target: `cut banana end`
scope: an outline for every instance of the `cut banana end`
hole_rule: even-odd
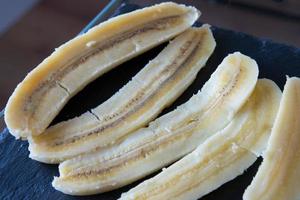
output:
[[[299,117],[300,109],[300,79],[294,77],[287,79],[279,109],[267,147],[266,151],[263,155],[263,161],[259,169],[250,186],[246,190],[243,197],[244,200],[300,200],[300,192],[299,188],[300,182],[300,115]]]
[[[231,121],[235,114],[245,102],[253,90],[257,81],[258,69],[256,62],[248,57],[239,53],[235,53],[226,57],[213,74],[209,80],[198,94],[193,96],[190,100],[173,111],[157,119],[150,124],[148,128],[144,128],[132,133],[121,142],[105,150],[100,150],[63,162],[59,167],[60,173],[60,177],[54,179],[53,186],[58,190],[70,195],[85,195],[98,193],[108,191],[130,183],[155,171],[180,158],[194,149],[207,138],[219,130],[223,128]]]
[[[232,122],[224,129],[211,137],[202,144],[194,151],[158,174],[155,177],[145,181],[121,196],[121,200],[130,199],[163,199],[165,200],[172,199],[190,200],[199,198],[210,192],[239,175],[253,163],[265,147],[275,118],[281,95],[280,89],[271,80],[259,80],[253,94],[247,102],[234,118]]]
[[[209,28],[206,24],[203,28],[190,28],[175,39],[153,60],[143,69],[126,85],[118,92],[105,102],[91,111],[86,113],[79,117],[58,124],[48,129],[42,135],[30,137],[29,142],[30,157],[41,162],[52,163],[57,163],[71,157],[113,144],[123,136],[145,125],[160,113],[162,109],[174,101],[192,82],[195,78],[198,72],[205,64],[215,47],[215,41]]]
[[[172,3],[163,3],[126,14],[118,16],[98,25],[90,30],[85,34],[76,37],[58,48],[46,59],[26,76],[24,80],[19,84],[8,101],[5,111],[5,121],[9,130],[16,138],[39,134],[43,132],[71,97],[96,78],[120,64],[171,38],[187,29],[198,19],[200,12],[193,7],[189,7]]]

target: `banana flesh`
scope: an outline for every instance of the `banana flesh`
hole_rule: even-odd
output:
[[[252,164],[265,148],[267,143],[280,101],[281,96],[281,92],[274,82],[267,80],[259,80],[255,89],[249,100],[237,114],[229,125],[221,131],[211,137],[202,144],[194,151],[169,167],[154,177],[142,183],[128,192],[122,195],[121,200],[130,199],[152,199],[150,200],[159,199],[197,199],[210,192],[239,175]]]
[[[148,128],[144,128],[132,133],[122,141],[105,150],[100,150],[65,161],[59,166],[60,176],[55,178],[52,184],[56,189],[67,194],[78,195],[85,195],[98,193],[108,191],[130,183],[155,171],[189,153],[210,136],[227,125],[231,121],[235,114],[248,98],[253,90],[257,81],[258,69],[256,62],[250,58],[237,52],[226,57],[202,89],[187,102],[179,107],[175,110],[151,122]]]
[[[198,72],[205,64],[215,47],[215,41],[209,28],[206,24],[203,28],[190,28],[175,39],[153,60],[143,69],[126,85],[118,92],[105,102],[91,111],[86,113],[79,117],[58,124],[48,129],[41,135],[30,138],[29,143],[30,157],[41,162],[52,163],[57,163],[71,157],[97,149],[101,149],[114,143],[129,133],[143,126],[157,116],[161,110],[174,101],[192,82],[195,78]]]
[[[267,147],[266,151],[263,155],[263,161],[257,173],[252,182],[243,195],[243,199],[248,200],[300,200],[300,194],[299,188],[300,182],[300,119],[299,115],[300,111],[300,79],[295,77],[291,78],[288,78],[284,89],[278,112]]]
[[[164,3],[142,9],[110,19],[89,30],[86,34],[78,36],[59,47],[46,59],[26,76],[24,80],[19,84],[8,101],[5,111],[5,122],[11,134],[18,138],[22,137],[25,138],[32,135],[39,135],[46,129],[57,114],[61,110],[68,100],[89,83],[101,75],[122,63],[169,39],[182,32],[192,25],[198,18],[200,13],[197,9],[173,3]]]

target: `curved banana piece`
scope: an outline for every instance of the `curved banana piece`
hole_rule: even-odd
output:
[[[300,200],[300,194],[299,188],[300,182],[300,115],[299,117],[300,109],[300,79],[294,77],[287,79],[279,109],[267,147],[266,151],[263,155],[263,161],[257,173],[249,187],[246,190],[243,196],[243,200]]]
[[[173,111],[157,119],[150,124],[148,128],[144,128],[132,133],[120,143],[116,144],[105,150],[101,150],[63,162],[59,167],[60,173],[60,177],[54,179],[53,186],[58,190],[68,194],[77,195],[82,195],[93,194],[108,191],[122,186],[128,184],[153,172],[180,158],[194,149],[201,143],[210,136],[227,125],[235,114],[248,98],[255,86],[258,74],[258,70],[256,62],[248,57],[238,53],[234,53],[225,58],[224,60],[198,94],[193,96],[190,100]]]
[[[130,199],[149,199],[153,200],[158,199],[172,199],[188,200],[197,199],[214,190],[223,184],[233,179],[254,163],[257,157],[261,154],[267,143],[280,101],[281,93],[280,89],[271,80],[259,80],[253,94],[245,105],[238,113],[230,124],[224,129],[211,137],[202,144],[194,151],[169,167],[154,177],[145,181],[128,192],[122,195],[121,200]]]
[[[78,36],[59,47],[46,59],[26,76],[24,80],[19,84],[8,101],[5,111],[5,121],[10,133],[17,138],[40,134],[46,129],[57,114],[61,110],[68,100],[89,83],[101,75],[122,63],[169,39],[182,32],[192,25],[198,18],[200,13],[197,9],[173,3],[163,3],[155,6],[142,9],[126,14],[118,16],[96,26],[90,30],[85,34]]]
[[[61,123],[49,128],[44,134],[30,138],[29,143],[30,157],[36,160],[48,163],[55,163],[77,155],[110,145],[125,135],[145,125],[160,113],[162,109],[175,100],[192,82],[195,78],[198,72],[205,64],[215,47],[215,41],[209,28],[206,24],[203,28],[190,28],[175,39],[153,60],[143,69],[126,85],[118,92],[105,102],[91,111],[71,120]]]

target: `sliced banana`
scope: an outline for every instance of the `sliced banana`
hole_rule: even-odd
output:
[[[40,134],[48,127],[50,123],[71,97],[96,78],[120,64],[134,57],[184,31],[189,27],[198,19],[200,12],[193,7],[189,7],[172,3],[164,3],[139,10],[113,18],[91,29],[85,34],[76,37],[58,48],[46,59],[26,76],[24,80],[19,84],[8,101],[5,111],[5,121],[10,133],[17,138]]]
[[[203,28],[190,28],[175,39],[153,60],[143,69],[126,85],[117,93],[105,102],[91,111],[86,113],[81,116],[65,122],[60,123],[46,130],[44,134],[32,137],[29,141],[30,157],[36,160],[48,163],[55,163],[77,155],[110,145],[118,140],[125,135],[143,126],[157,116],[161,110],[171,103],[190,85],[195,78],[198,72],[204,65],[215,48],[215,41],[209,28],[206,24]]]
[[[153,200],[158,199],[175,199],[188,200],[197,199],[214,190],[223,184],[233,179],[240,174],[251,165],[262,152],[267,143],[280,101],[281,93],[279,88],[271,80],[259,80],[253,94],[247,103],[238,113],[230,124],[224,129],[211,137],[202,144],[194,151],[158,174],[155,177],[145,181],[128,192],[122,195],[121,200],[130,199],[149,199]]]
[[[100,150],[63,162],[59,167],[60,173],[60,177],[54,179],[53,186],[58,190],[67,194],[78,195],[85,195],[98,193],[108,191],[130,183],[155,171],[190,152],[211,135],[223,128],[229,123],[235,114],[248,98],[255,86],[258,74],[258,68],[256,62],[248,57],[239,53],[235,53],[226,57],[199,93],[193,96],[190,100],[173,111],[157,119],[150,124],[148,128],[144,128],[132,133],[122,141],[105,150]]]
[[[299,188],[300,182],[300,115],[299,117],[300,109],[300,79],[294,77],[287,79],[279,109],[267,147],[266,151],[263,155],[263,161],[259,169],[250,186],[246,190],[243,197],[244,200],[300,200],[300,192]]]

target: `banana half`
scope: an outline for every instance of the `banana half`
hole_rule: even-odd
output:
[[[154,177],[145,181],[128,192],[122,195],[121,200],[130,199],[149,199],[153,200],[158,199],[163,199],[165,200],[172,199],[190,200],[199,198],[210,192],[239,175],[252,164],[265,148],[276,114],[280,102],[281,92],[274,82],[267,80],[259,80],[255,89],[249,100],[237,114],[229,125],[221,131],[211,137],[202,144],[194,151],[169,167]]]
[[[98,193],[108,191],[130,183],[151,173],[176,160],[195,149],[197,146],[214,133],[223,128],[231,121],[235,114],[245,102],[253,90],[257,81],[258,69],[256,62],[248,57],[239,53],[235,53],[226,57],[202,89],[187,102],[179,107],[175,110],[161,117],[150,123],[149,127],[137,130],[124,139],[120,142],[105,150],[100,150],[63,162],[59,167],[60,177],[54,179],[53,186],[58,190],[66,194],[79,195],[85,195]]]
[[[287,79],[279,109],[266,150],[263,156],[263,161],[259,169],[250,186],[246,190],[242,199],[249,200],[300,200],[300,192],[299,188],[300,184],[300,115],[299,117],[300,109],[300,79],[295,77]]]
[[[160,113],[162,109],[174,101],[192,82],[195,78],[199,70],[203,67],[215,48],[215,41],[209,28],[206,24],[203,28],[191,28],[186,31],[173,40],[158,56],[147,65],[128,83],[118,92],[105,102],[92,110],[79,117],[58,124],[48,129],[41,135],[30,138],[29,143],[30,157],[36,160],[48,163],[57,163],[71,157],[110,145],[114,143],[127,134],[145,125]]]
[[[40,134],[46,129],[57,114],[61,110],[68,100],[89,83],[101,75],[122,63],[169,39],[185,30],[189,27],[198,19],[200,12],[195,8],[173,3],[163,3],[158,5],[131,12],[131,13],[118,16],[98,25],[90,30],[85,34],[78,36],[59,47],[46,59],[26,76],[24,80],[19,84],[9,99],[5,111],[5,121],[10,133],[17,138]]]

